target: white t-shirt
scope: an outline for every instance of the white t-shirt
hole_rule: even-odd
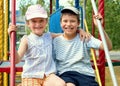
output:
[[[45,33],[41,36],[38,36],[32,33],[30,35],[26,36],[28,40],[28,49],[24,57],[25,61],[25,63],[23,67],[22,79],[23,78],[43,78],[45,74],[46,76],[49,75],[51,73],[57,72],[56,71],[56,67],[52,57],[52,38],[50,33]]]

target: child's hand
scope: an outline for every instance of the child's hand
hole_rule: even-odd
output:
[[[80,34],[80,38],[81,40],[85,40],[88,41],[90,39],[91,35],[91,34],[84,31],[85,30],[80,29],[79,34]]]
[[[17,31],[17,26],[15,25],[9,24],[8,32],[9,36],[12,31]]]
[[[100,20],[101,24],[103,24],[103,18],[101,14],[99,12],[98,14],[93,16],[93,18],[95,26],[98,26],[96,19]]]

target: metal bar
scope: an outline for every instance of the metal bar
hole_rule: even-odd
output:
[[[97,78],[99,85],[99,86],[103,86],[102,85],[99,72],[96,59],[95,56],[94,51],[91,47],[90,51],[91,51],[94,64],[97,77]],[[86,19],[84,19],[84,23],[86,28],[86,32],[90,32],[88,30]]]
[[[104,35],[102,26],[100,20],[97,20],[98,26],[99,31],[102,39],[105,52],[106,57],[110,71],[112,79],[114,86],[118,86],[117,82],[113,68],[113,67],[110,57],[108,50],[108,49]],[[93,0],[91,0],[92,6],[95,14],[99,14],[98,13],[95,1]]]
[[[52,0],[50,0],[50,14],[52,14]]]
[[[59,0],[56,0],[56,11],[59,7]]]
[[[75,7],[78,8],[79,8],[79,0],[75,0]]]
[[[80,12],[80,16],[81,28],[83,29],[84,24],[83,19],[84,21],[83,16],[83,8],[81,7],[79,7]]]
[[[10,86],[15,86],[15,47],[16,37],[15,39],[16,32],[11,32],[10,37],[11,35],[10,46],[10,51],[11,61],[10,74],[10,79],[11,77],[10,82]],[[12,12],[11,17],[12,15],[12,20],[11,20],[13,25],[17,24],[16,23],[16,0],[12,0],[12,6],[11,4],[12,8]]]
[[[83,7],[83,20],[86,19],[86,6],[87,0],[84,0]],[[87,30],[85,28],[84,22],[83,25],[83,30]]]

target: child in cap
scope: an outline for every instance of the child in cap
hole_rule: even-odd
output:
[[[78,34],[76,31],[79,26],[80,22],[79,17],[79,12],[76,8],[72,7],[66,7],[62,9],[61,13],[61,21],[60,19],[62,29],[63,31],[63,35],[59,36],[55,38],[54,37],[53,44],[54,49],[53,51],[54,55],[53,53],[56,63],[57,73],[59,77],[60,77],[68,84],[65,86],[98,86],[98,84],[95,80],[94,70],[93,69],[91,65],[89,53],[88,55],[88,49],[91,48],[100,49],[104,50],[102,41],[101,41],[97,39],[92,36],[90,38],[88,41],[80,40],[79,40],[80,38]],[[112,45],[111,41],[107,35],[105,31],[104,31],[106,42],[107,40],[108,49],[110,50],[112,47]],[[94,20],[95,18],[102,19],[102,17],[99,13],[98,15],[94,15]],[[97,27],[96,20],[95,22],[95,23]]]
[[[24,55],[25,62],[24,67],[23,65],[22,80],[22,86],[64,86],[64,81],[54,74],[56,71],[56,67],[52,57],[52,37],[50,33],[44,33],[47,24],[47,20],[48,16],[46,11],[42,6],[38,4],[39,5],[32,5],[27,9],[25,17],[26,19],[26,23],[29,28],[30,28],[31,32],[28,36],[26,35],[22,37],[18,51],[16,51],[16,56],[15,63],[19,63]],[[9,34],[11,31],[16,31],[16,26],[14,25],[10,25],[8,30]]]
[[[23,65],[22,80],[22,86],[65,86],[65,82],[57,76],[55,75],[56,71],[56,67],[52,57],[52,38],[53,38],[60,35],[49,33],[45,33],[45,29],[48,22],[47,18],[48,18],[47,12],[46,11],[41,5],[37,4],[38,5],[32,5],[29,7],[28,8],[25,15],[26,21],[27,26],[30,28],[31,32],[29,35],[26,35],[22,37],[19,47],[18,51],[16,51],[16,57],[15,62],[18,63],[20,62],[23,56],[24,56],[25,62],[24,67]],[[10,25],[8,29],[8,31],[9,35],[11,31],[16,31],[17,29],[15,25]],[[89,39],[89,34],[85,33],[83,32],[85,31],[80,30],[81,35],[82,33],[81,37],[88,37]]]

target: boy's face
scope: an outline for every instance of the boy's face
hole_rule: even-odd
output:
[[[33,33],[37,35],[41,36],[45,30],[47,23],[47,19],[45,18],[35,18],[28,20],[27,25],[31,30],[32,32]]]
[[[61,18],[61,26],[65,34],[71,35],[76,34],[76,30],[77,30],[79,26],[79,22],[76,15],[68,14],[69,13],[64,13]]]

